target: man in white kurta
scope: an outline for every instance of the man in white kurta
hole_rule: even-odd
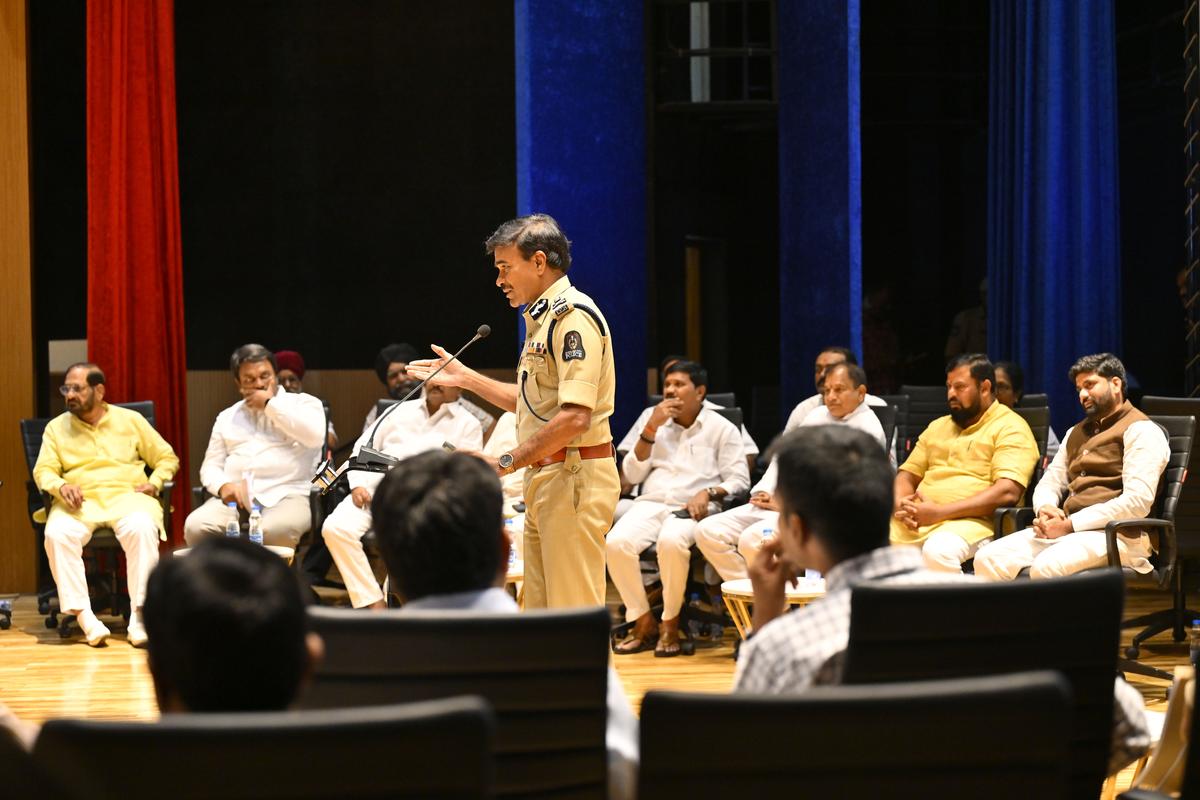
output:
[[[400,459],[448,445],[456,449],[476,452],[482,449],[482,430],[477,418],[462,407],[458,401],[461,390],[451,387],[427,386],[422,396],[389,409],[377,426],[366,430],[355,445],[354,456],[370,439],[374,430],[374,448]],[[384,597],[363,548],[362,539],[372,526],[370,501],[384,474],[350,470],[347,474],[351,492],[324,522],[322,534],[342,578],[355,608],[384,605]]]
[[[699,523],[696,532],[696,544],[724,581],[748,578],[748,568],[768,531],[775,531],[778,515],[777,506],[773,498],[777,476],[777,467],[773,459],[763,476],[752,489],[749,503],[706,518]],[[794,420],[785,433],[795,428],[815,425],[842,424],[859,429],[876,439],[885,452],[890,451],[881,423],[867,402],[865,374],[857,365],[842,362],[829,369],[823,379],[823,404],[815,405],[803,419]]]
[[[626,606],[626,620],[637,622],[629,639],[616,647],[619,655],[649,648],[657,626],[643,582],[639,562],[640,553],[657,541],[657,555],[663,587],[662,633],[655,650],[668,657],[679,654],[678,619],[682,606],[697,521],[720,509],[721,498],[747,490],[750,481],[741,434],[737,427],[712,410],[701,407],[708,377],[702,367],[691,362],[678,362],[665,377],[663,410],[660,406],[638,433],[638,443],[626,456],[621,468],[627,481],[641,485],[641,492],[631,508],[606,535],[608,570]]]
[[[310,394],[285,392],[278,384],[273,354],[260,345],[250,344],[236,350],[230,364],[242,399],[217,415],[200,471],[200,482],[212,496],[185,520],[185,541],[192,546],[206,535],[223,535],[228,522],[238,516],[235,504],[248,512],[254,504],[261,508],[264,544],[294,548],[311,524],[308,494],[327,431],[322,401]]]

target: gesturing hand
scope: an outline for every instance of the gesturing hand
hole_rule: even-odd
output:
[[[458,360],[450,361],[451,354],[439,345],[433,344],[430,348],[440,357],[432,359],[420,359],[408,363],[407,370],[409,376],[419,381],[426,379],[445,364],[445,368],[429,382],[434,385],[451,386],[451,387],[462,386],[466,373],[466,369]]]

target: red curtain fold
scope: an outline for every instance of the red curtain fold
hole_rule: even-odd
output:
[[[88,223],[88,293],[87,326],[90,359],[104,367],[108,378],[108,396],[111,401],[154,400],[158,428],[182,459],[173,504],[172,542],[180,542],[183,518],[189,506],[186,406],[186,365],[174,71],[173,0],[88,0],[86,12]]]

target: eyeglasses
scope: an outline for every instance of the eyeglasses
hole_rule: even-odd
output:
[[[73,392],[77,394],[83,394],[85,390],[89,388],[87,385],[76,385],[66,384],[59,387],[60,394],[65,397],[70,395]]]

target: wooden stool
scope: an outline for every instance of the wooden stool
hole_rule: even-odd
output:
[[[721,588],[727,608],[740,636],[744,640],[750,632],[752,619],[750,607],[753,601],[752,583],[749,578],[723,582]],[[799,578],[797,588],[785,587],[785,598],[789,606],[802,607],[825,594],[825,586],[823,578],[814,580]]]

